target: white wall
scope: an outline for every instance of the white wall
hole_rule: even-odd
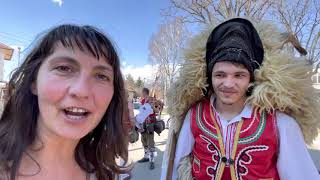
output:
[[[4,77],[4,55],[0,50],[0,81],[3,81]]]

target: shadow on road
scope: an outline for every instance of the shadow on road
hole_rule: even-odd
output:
[[[132,176],[131,180],[135,180],[152,179],[156,180],[160,178],[161,172],[162,159],[164,152],[160,150],[160,149],[156,147],[157,156],[155,159],[155,169],[151,170],[149,168],[149,162],[144,163],[140,163],[134,162],[134,168],[132,172]]]
[[[163,140],[165,141],[158,142],[157,141],[155,145],[157,146],[162,145],[166,145],[167,141],[168,140]]]

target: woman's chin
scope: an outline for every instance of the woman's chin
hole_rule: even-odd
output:
[[[77,141],[86,136],[89,132],[88,130],[75,129],[71,129],[69,130],[65,129],[61,131],[59,131],[57,132],[58,136],[60,136],[62,138],[70,140]]]

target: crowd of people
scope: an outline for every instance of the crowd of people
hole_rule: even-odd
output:
[[[168,94],[168,112],[171,116],[171,123],[166,151],[163,159],[161,179],[196,179],[201,180],[221,179],[225,180],[258,179],[313,180],[320,179],[318,172],[307,150],[305,142],[311,142],[317,134],[320,126],[319,98],[314,95],[308,65],[296,60],[294,54],[280,49],[281,40],[272,25],[255,25],[249,20],[241,18],[232,18],[203,33],[191,40],[191,48],[186,51],[185,62],[180,69],[180,74]],[[135,164],[128,162],[128,145],[137,141],[140,133],[145,155],[137,163],[149,162],[149,170],[155,169],[155,150],[154,133],[160,134],[164,129],[164,122],[157,118],[163,108],[162,102],[149,95],[149,88],[142,89],[139,113],[133,114],[133,101],[129,99],[120,68],[120,60],[116,50],[109,37],[95,27],[66,24],[52,28],[41,37],[20,66],[13,74],[9,82],[8,99],[0,119],[0,180],[42,180],[59,179],[100,180],[117,179],[120,174],[129,174]]]

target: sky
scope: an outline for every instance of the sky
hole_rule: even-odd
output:
[[[41,33],[45,32],[49,28],[65,23],[86,24],[96,26],[106,33],[113,41],[116,45],[121,59],[122,67],[124,74],[131,73],[136,80],[140,75],[142,79],[149,75],[152,70],[151,62],[148,61],[148,46],[149,40],[152,34],[157,32],[158,28],[165,20],[161,15],[161,10],[169,7],[169,0],[77,0],[12,0],[1,2],[0,10],[1,14],[0,19],[0,42],[15,48],[15,53],[11,61],[5,61],[5,80],[8,80],[10,72],[19,65],[17,51],[17,47],[21,47],[23,52],[20,57],[21,61],[28,50],[32,41]]]

